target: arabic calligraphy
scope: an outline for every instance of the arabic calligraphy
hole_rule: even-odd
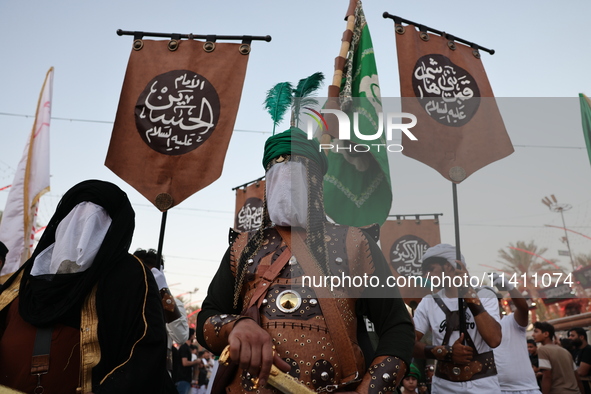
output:
[[[480,91],[474,78],[464,69],[456,65],[448,57],[437,54],[430,54],[420,58],[415,65],[412,80],[414,92],[426,112],[434,119],[443,125],[458,127],[468,123],[477,111],[480,103]]]
[[[243,232],[255,230],[261,227],[263,220],[263,202],[260,198],[252,197],[248,198],[236,216],[236,230]]]
[[[138,99],[135,109],[135,117],[137,129],[145,143],[157,152],[169,155],[181,155],[196,149],[212,135],[218,121],[220,112],[220,103],[218,95],[212,84],[202,76],[189,70],[174,70],[157,76],[148,83]]]
[[[430,246],[421,238],[410,234],[402,237],[395,241],[390,249],[390,264],[395,268],[397,273],[403,276],[422,276],[422,265],[421,260],[423,255]]]

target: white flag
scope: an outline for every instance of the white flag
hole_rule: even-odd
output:
[[[47,73],[39,99],[33,128],[24,150],[22,158],[18,166],[0,223],[0,239],[9,250],[4,266],[0,272],[0,276],[13,273],[30,257],[33,246],[33,242],[35,221],[39,199],[45,192],[49,191],[49,128],[50,124],[53,77],[53,66]]]

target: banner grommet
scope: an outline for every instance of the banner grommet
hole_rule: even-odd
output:
[[[457,47],[454,41],[450,40],[447,44],[449,48],[450,49],[454,51],[455,51]]]
[[[399,24],[398,23],[395,27],[395,29],[396,33],[400,34],[402,34],[400,35],[405,34],[405,27]]]
[[[135,39],[133,43],[133,50],[138,51],[142,49],[144,44],[143,45],[143,40],[139,39]]]
[[[478,49],[473,49],[472,53],[473,55],[476,59],[480,59],[481,58],[480,51],[479,53]]]
[[[419,34],[419,37],[424,41],[429,41],[430,38],[429,37],[428,33],[426,32],[421,31]]]
[[[251,48],[250,44],[249,44],[244,43],[239,46],[239,52],[243,55],[247,55],[250,53],[251,49]]]
[[[204,43],[203,46],[204,51],[210,53],[208,52],[213,52],[215,49],[215,42],[209,41],[208,41]]]
[[[169,51],[176,51],[178,48],[180,44],[179,40],[173,39],[171,39],[168,44],[168,47]]]

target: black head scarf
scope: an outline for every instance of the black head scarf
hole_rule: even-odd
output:
[[[7,287],[22,270],[23,274],[19,295],[19,312],[24,320],[35,326],[45,326],[57,323],[67,324],[75,327],[79,326],[80,310],[86,297],[95,285],[99,282],[123,259],[128,255],[134,229],[134,212],[127,196],[119,187],[111,183],[97,180],[89,180],[80,183],[73,187],[64,195],[30,259],[6,282]],[[55,242],[55,235],[58,225],[70,212],[80,202],[91,202],[104,208],[112,220],[103,242],[92,264],[86,271],[78,273],[34,276],[30,275],[34,260],[45,249]]]

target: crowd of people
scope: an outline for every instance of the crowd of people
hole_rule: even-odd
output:
[[[554,327],[546,322],[535,322],[531,341],[527,341],[528,305],[518,289],[496,278],[492,287],[457,287],[446,281],[438,292],[425,296],[411,315],[397,289],[305,286],[302,276],[323,276],[340,273],[352,276],[374,275],[383,278],[392,273],[371,231],[327,222],[322,199],[322,180],[327,168],[326,157],[303,131],[293,127],[268,139],[262,164],[266,172],[266,194],[263,225],[255,232],[235,235],[211,283],[194,328],[190,328],[182,303],[170,294],[164,273],[164,259],[154,250],[137,250],[133,255],[128,252],[134,228],[134,213],[126,194],[114,184],[89,179],[66,192],[32,255],[0,288],[0,386],[28,393],[139,393],[172,394],[308,392],[401,393],[499,393],[542,394],[590,393],[591,351],[584,328],[573,328],[562,346],[556,344]],[[468,264],[452,245],[440,244],[428,249],[422,259],[423,275],[468,276]],[[501,292],[507,292],[516,309],[509,315],[502,314]],[[227,360],[216,364],[213,358],[225,352]],[[7,250],[0,244],[0,265]],[[373,323],[371,333],[366,321]]]

